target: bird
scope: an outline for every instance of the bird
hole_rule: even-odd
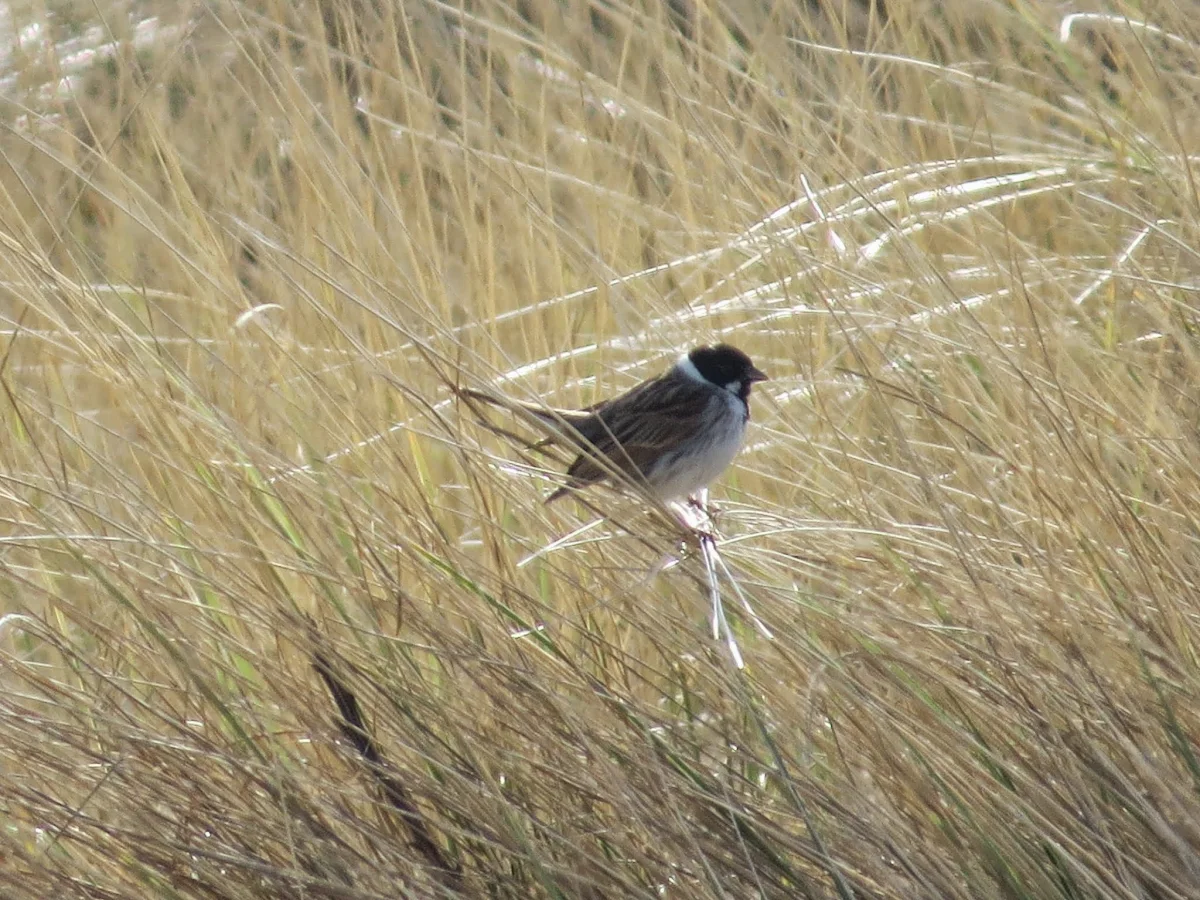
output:
[[[458,389],[460,395],[526,415],[545,428],[549,435],[543,443],[559,443],[578,453],[566,472],[567,483],[547,496],[545,504],[609,479],[640,484],[664,504],[693,499],[729,466],[741,448],[749,418],[749,398],[753,384],[769,380],[744,351],[723,342],[714,346],[698,346],[680,356],[670,368],[620,394],[580,410],[564,410],[509,399],[484,391]]]

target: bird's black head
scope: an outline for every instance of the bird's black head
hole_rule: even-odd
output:
[[[704,379],[735,394],[744,400],[748,399],[752,385],[757,382],[768,380],[766,375],[754,366],[749,357],[739,349],[728,344],[720,344],[715,346],[704,346],[695,348],[689,352],[687,358]]]

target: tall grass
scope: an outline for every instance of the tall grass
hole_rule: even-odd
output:
[[[6,897],[497,897],[1186,898],[1200,895],[1200,544],[1195,509],[1200,483],[1197,27],[1192,5],[847,4],[219,2],[185,5],[12,3],[0,129],[0,812],[0,894]],[[706,568],[673,528],[617,493],[543,507],[557,464],[486,428],[453,400],[455,386],[486,387],[563,406],[589,403],[665,366],[683,347],[720,339],[741,345],[773,379],[757,397],[748,449],[716,488],[724,596],[746,668],[709,632]],[[737,614],[740,590],[774,633],[768,640]],[[353,691],[371,744],[353,726],[337,686]]]

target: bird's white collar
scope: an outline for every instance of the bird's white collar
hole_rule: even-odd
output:
[[[710,383],[699,371],[686,352],[679,359],[676,364],[676,368],[685,376],[697,382],[705,384]]]

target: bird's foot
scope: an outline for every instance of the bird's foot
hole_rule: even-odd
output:
[[[681,524],[701,541],[706,539],[715,542],[719,536],[715,525],[714,514],[718,511],[715,506],[708,503],[707,489],[690,496],[682,503],[676,503],[672,505]]]

